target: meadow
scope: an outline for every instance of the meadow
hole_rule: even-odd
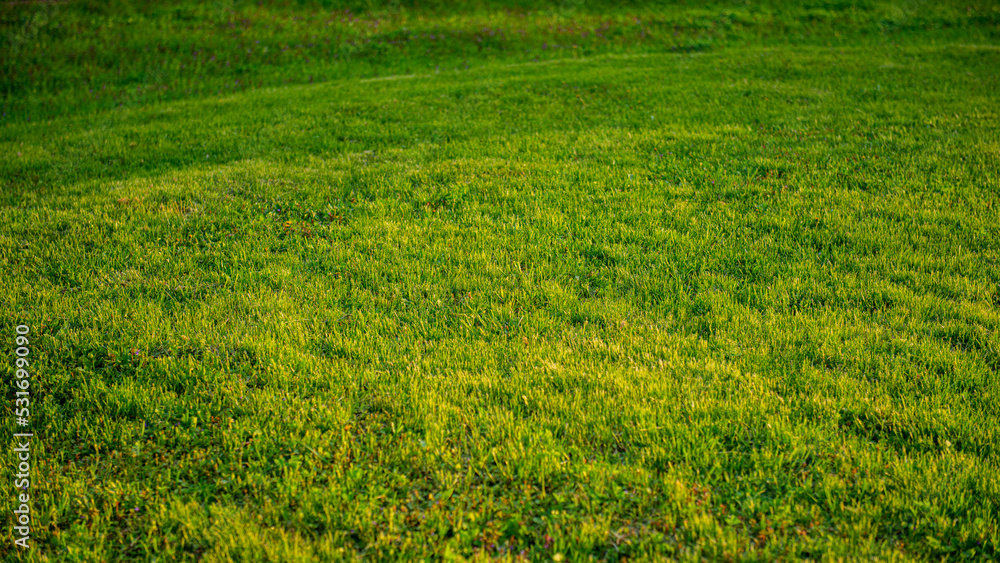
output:
[[[11,561],[555,561],[990,560],[1000,557],[1000,8],[993,2],[830,1],[791,3],[294,3],[9,3],[2,6],[0,157],[0,341],[5,394],[0,411],[8,436],[15,434],[16,326],[29,327],[32,548],[14,546],[16,453],[4,447],[0,558]]]

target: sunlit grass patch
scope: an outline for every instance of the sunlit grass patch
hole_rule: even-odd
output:
[[[593,560],[855,558],[906,560],[996,556],[998,370],[1000,363],[997,82],[989,13],[941,8],[923,14],[862,5],[773,15],[672,8],[657,22],[682,21],[720,39],[707,49],[671,50],[673,39],[550,57],[474,55],[468,68],[428,68],[436,54],[364,55],[372,70],[286,84],[275,79],[307,63],[276,62],[275,75],[256,69],[261,88],[211,95],[198,92],[115,108],[67,105],[64,117],[11,119],[0,130],[1,317],[31,327],[36,471],[32,485],[36,550],[26,556],[87,560],[342,559]],[[576,35],[605,20],[599,11],[500,12],[486,7],[470,16],[423,12],[405,25],[428,42],[487,20],[499,27],[528,17]],[[323,22],[289,8],[279,24],[304,34]],[[549,37],[533,27],[496,43],[528,49]],[[196,11],[169,16],[194,27],[232,20]],[[796,45],[758,34],[797,23]],[[371,35],[380,15],[351,19]],[[155,56],[177,57],[180,38]],[[924,29],[942,20],[966,27]],[[612,10],[612,21],[636,26]]]

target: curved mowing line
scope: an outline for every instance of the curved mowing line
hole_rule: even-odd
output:
[[[613,54],[601,55],[594,57],[569,57],[554,59],[549,59],[542,61],[530,61],[518,63],[512,63],[501,65],[505,68],[538,65],[544,65],[565,62],[597,62],[608,59],[623,59],[649,57],[652,54],[658,55],[671,54],[669,53],[637,53],[633,54]],[[359,82],[390,81],[407,79],[431,77],[439,73],[426,73],[422,74],[392,75],[389,76],[368,78],[359,79]]]

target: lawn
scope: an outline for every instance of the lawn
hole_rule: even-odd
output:
[[[764,3],[365,3],[353,6],[285,2],[190,4],[8,3],[1,6],[0,227],[0,341],[5,388],[1,559],[12,561],[425,561],[984,560],[1000,557],[1000,7],[992,2],[774,2]],[[30,486],[18,485],[18,443],[30,431]],[[20,505],[30,508],[30,548],[15,546]]]

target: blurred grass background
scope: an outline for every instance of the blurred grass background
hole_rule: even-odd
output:
[[[983,41],[995,39],[1000,13],[995,1],[891,2],[840,0],[809,2],[512,2],[374,2],[370,3],[266,2],[10,2],[0,6],[3,38],[0,68],[3,98],[1,122],[40,119],[79,112],[183,98],[225,94],[255,88],[455,68],[497,60],[513,62],[610,53],[694,51],[751,44],[780,45],[811,44],[854,46],[874,41]]]

